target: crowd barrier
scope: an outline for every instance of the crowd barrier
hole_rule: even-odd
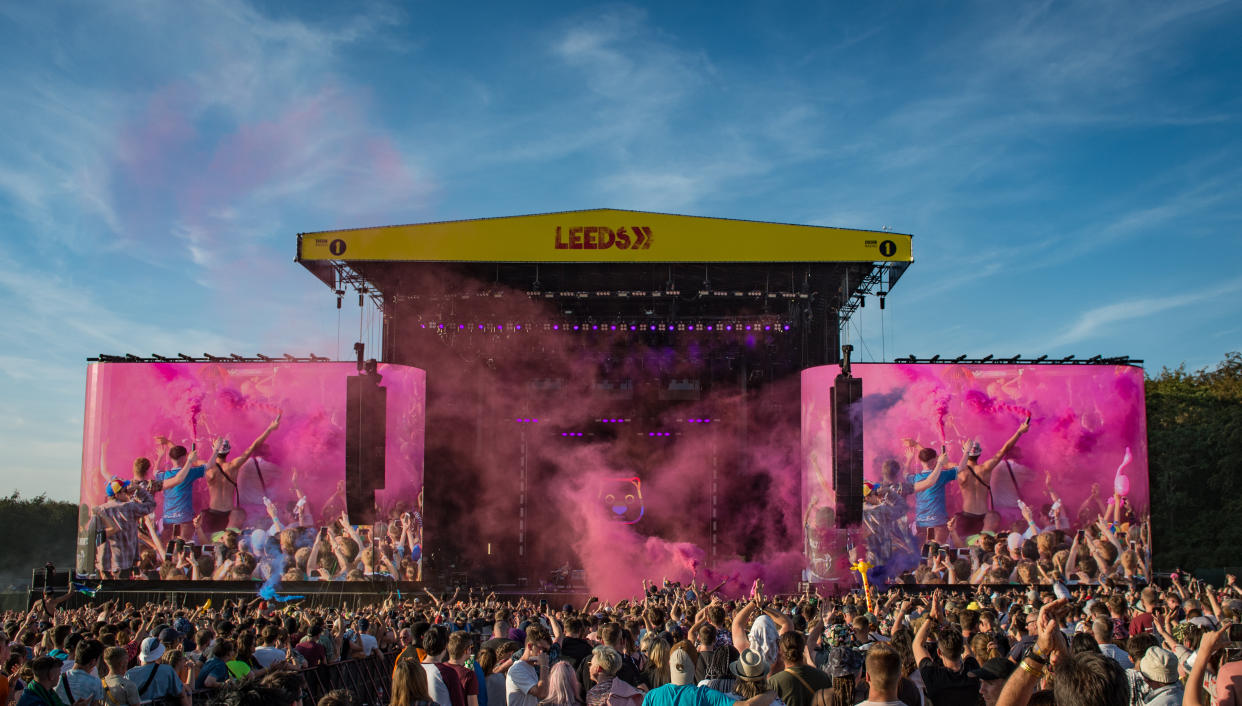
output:
[[[343,689],[353,693],[357,706],[388,706],[391,694],[391,677],[397,654],[388,655],[374,655],[368,658],[352,659],[297,671],[305,680],[303,704],[313,704],[330,691]],[[217,689],[206,689],[193,692],[192,697],[193,706],[208,706]]]

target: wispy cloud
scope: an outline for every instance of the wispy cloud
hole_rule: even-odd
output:
[[[1059,349],[1086,341],[1109,335],[1112,325],[1153,317],[1166,312],[1231,296],[1242,290],[1242,278],[1236,278],[1216,286],[1191,292],[1157,297],[1143,297],[1124,300],[1090,309],[1080,314],[1075,322],[1043,344],[1044,349]]]

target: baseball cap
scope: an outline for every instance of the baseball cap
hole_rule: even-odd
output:
[[[1013,662],[1004,657],[997,657],[985,661],[981,667],[970,671],[968,675],[987,681],[991,681],[1001,679],[1005,679],[1012,673],[1016,666]]]
[[[162,644],[175,644],[179,642],[182,634],[177,630],[171,627],[164,629],[158,633],[158,641]]]

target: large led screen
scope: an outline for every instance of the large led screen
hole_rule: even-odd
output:
[[[266,362],[166,363],[111,362],[91,364],[88,369],[80,503],[78,571],[114,578],[197,578],[262,579],[288,571],[300,578],[344,578],[353,567],[371,573],[399,573],[402,559],[416,563],[421,550],[421,492],[423,475],[425,371],[405,366],[378,364],[378,386],[385,390],[383,467],[372,471],[355,498],[364,498],[376,511],[363,522],[346,514],[347,379],[360,374],[353,363]],[[308,565],[306,548],[320,544]],[[364,550],[373,546],[380,559]]]
[[[1074,365],[857,364],[852,374],[862,380],[862,397],[846,409],[851,423],[863,425],[863,523],[845,528],[836,516],[837,489],[833,482],[830,390],[841,371],[836,365],[813,368],[802,373],[803,499],[808,576],[811,580],[851,582],[858,559],[871,565],[875,579],[912,582],[1047,583],[1056,580],[1072,583],[1142,583],[1150,574],[1149,496],[1143,370],[1128,366]]]

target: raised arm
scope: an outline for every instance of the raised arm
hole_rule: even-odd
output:
[[[746,626],[751,618],[757,612],[758,607],[755,601],[752,601],[738,611],[733,619],[731,631],[734,646],[740,653],[749,648],[750,644],[746,630]]]
[[[931,659],[931,655],[928,652],[925,645],[932,627],[938,620],[937,616],[938,610],[938,597],[933,595],[932,602],[932,607],[930,611],[916,633],[912,647],[916,666],[921,664],[924,659]]]
[[[1029,431],[1030,421],[1030,417],[1027,417],[1021,424],[1013,435],[1002,446],[995,455],[976,468],[982,473],[990,471],[1011,451],[1023,434]]]
[[[192,448],[186,455],[184,464],[174,476],[166,480],[163,485],[163,489],[166,491],[178,486],[185,481],[196,461],[198,460],[196,450]],[[211,458],[216,458],[223,444],[223,439],[221,438],[216,440],[213,446]]]
[[[934,468],[925,479],[915,482],[913,488],[916,493],[926,490],[934,486],[938,481],[940,474],[943,470],[946,459],[945,447],[942,445],[938,460]]]
[[[244,463],[252,457],[257,450],[270,435],[274,431],[278,428],[282,415],[278,413],[274,420],[268,426],[254,441],[236,461],[236,466],[240,468]]]

